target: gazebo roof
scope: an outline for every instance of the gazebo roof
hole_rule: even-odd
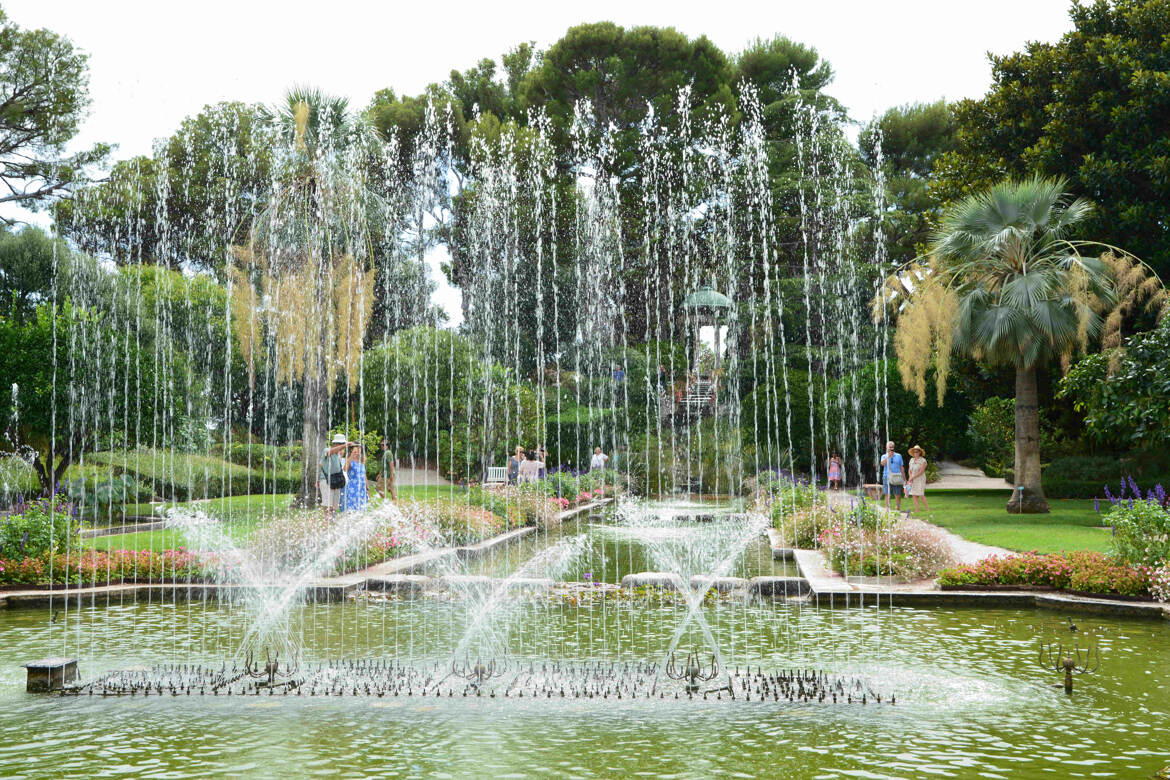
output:
[[[706,285],[687,296],[683,303],[683,307],[690,310],[707,309],[731,309],[733,305],[731,299]]]

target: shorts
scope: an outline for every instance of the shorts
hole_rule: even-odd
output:
[[[335,510],[339,508],[341,497],[344,487],[337,489],[332,489],[329,485],[329,480],[323,479],[318,482],[321,506]]]
[[[885,494],[896,497],[901,497],[905,495],[905,485],[891,485],[887,484],[885,487]]]

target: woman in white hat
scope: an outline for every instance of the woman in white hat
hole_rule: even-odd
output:
[[[921,498],[922,511],[929,511],[925,495],[927,461],[924,456],[924,450],[919,445],[915,445],[907,451],[911,456],[908,469],[908,479],[905,492],[913,499],[915,511],[919,511],[919,502]]]
[[[324,508],[326,516],[330,517],[338,509],[341,497],[346,484],[345,469],[342,462],[341,453],[345,451],[348,445],[347,437],[340,433],[333,436],[330,447],[325,448],[322,453],[319,466],[318,484],[321,504]]]

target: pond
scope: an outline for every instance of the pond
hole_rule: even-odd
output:
[[[248,619],[233,605],[180,600],[84,607],[64,627],[43,610],[0,610],[0,776],[186,777],[306,775],[364,777],[786,776],[791,777],[1146,777],[1170,763],[1170,625],[1164,622],[1078,617],[1083,641],[1100,644],[1100,671],[1079,678],[1072,698],[1053,686],[1059,679],[1037,663],[1037,639],[1071,640],[1063,615],[1043,611],[816,607],[800,602],[715,602],[699,612],[730,660],[779,668],[810,667],[863,677],[897,696],[897,705],[798,704],[717,700],[589,700],[239,697],[65,698],[25,694],[22,662],[68,649],[80,656],[82,677],[132,665],[166,662],[219,664],[238,649]],[[666,599],[645,597],[628,601],[571,604],[539,599],[520,600],[496,616],[491,630],[514,658],[660,660],[686,616],[685,607]],[[446,663],[482,607],[471,600],[301,605],[292,610],[287,628],[301,642],[303,663],[330,658],[406,658]],[[702,635],[693,625],[682,630],[680,647],[702,646]]]

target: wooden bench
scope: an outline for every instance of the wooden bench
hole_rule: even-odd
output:
[[[882,497],[882,483],[867,483],[863,485],[863,489],[866,496],[872,500],[880,500]]]

